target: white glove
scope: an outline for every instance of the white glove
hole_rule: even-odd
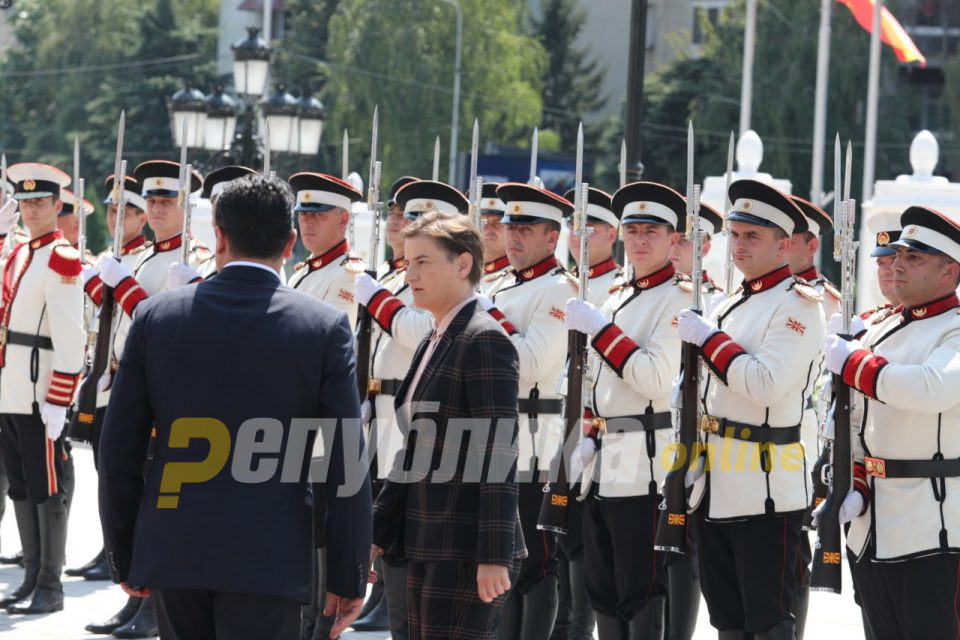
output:
[[[477,296],[477,300],[483,310],[488,312],[496,306],[493,301],[488,297],[479,293]]]
[[[361,424],[366,424],[370,422],[372,418],[372,406],[370,400],[365,400],[361,405]]]
[[[84,285],[86,285],[93,277],[97,275],[97,270],[93,267],[87,264],[83,264],[82,269],[82,276]]]
[[[46,427],[46,433],[48,438],[52,440],[57,440],[64,429],[67,411],[67,407],[44,402],[41,411],[41,418]]]
[[[693,486],[698,479],[704,475],[705,471],[706,455],[699,455],[697,458],[696,463],[691,465],[687,470],[685,476],[685,486],[688,488]]]
[[[838,334],[842,332],[843,328],[843,320],[841,312],[836,312],[829,318],[827,334]],[[851,320],[850,329],[850,335],[855,336],[860,335],[866,328],[865,321],[856,313]]]
[[[596,454],[596,443],[593,438],[585,437],[575,450],[571,454],[569,480],[571,482],[577,482],[582,474],[585,467],[592,461]]]
[[[6,234],[10,232],[16,224],[19,219],[20,215],[18,211],[18,201],[10,197],[0,209],[0,234]]]
[[[355,277],[355,294],[357,302],[362,305],[366,306],[381,287],[377,281],[366,273],[362,272]]]
[[[201,277],[200,273],[195,269],[188,265],[184,265],[178,262],[174,262],[169,266],[168,271],[166,285],[166,290],[173,290],[188,284],[194,280]]]
[[[582,301],[577,298],[569,298],[566,303],[565,324],[566,329],[591,335],[600,331],[608,322],[602,313],[592,304],[586,301]]]
[[[124,278],[132,276],[132,274],[128,267],[110,256],[104,255],[97,262],[96,269],[104,283],[114,289]]]
[[[824,349],[825,365],[832,373],[840,374],[844,364],[850,355],[855,351],[863,348],[862,344],[857,340],[848,341],[841,338],[838,335],[832,334],[827,336]]]
[[[678,333],[682,341],[701,346],[708,340],[710,336],[718,330],[715,323],[690,309],[685,309],[678,315]]]
[[[850,522],[857,517],[863,512],[864,504],[864,499],[860,492],[853,490],[847,494],[840,506],[838,514],[838,520],[841,525]],[[828,502],[824,501],[812,512],[812,523],[815,528],[819,526],[821,517]]]

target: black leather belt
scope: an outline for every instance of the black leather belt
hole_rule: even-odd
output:
[[[883,478],[922,478],[953,477],[960,476],[960,459],[896,460],[868,457],[864,457],[864,463],[867,475]]]
[[[48,350],[53,350],[53,343],[50,337],[36,335],[13,331],[0,331],[0,344],[15,345]]]
[[[655,413],[601,418],[597,417],[593,418],[593,423],[601,432],[610,433],[622,432],[627,433],[643,431],[653,431],[673,428],[670,412]]]
[[[562,399],[538,399],[520,398],[518,401],[518,414],[525,415],[554,414],[560,414],[562,410]]]
[[[700,430],[722,436],[729,436],[739,440],[761,444],[784,445],[800,441],[800,425],[788,427],[775,427],[753,425],[703,414],[700,419]]]
[[[383,379],[371,378],[368,382],[368,393],[372,395],[396,395],[399,390],[403,380],[395,379]]]

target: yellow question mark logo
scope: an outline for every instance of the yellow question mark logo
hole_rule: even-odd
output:
[[[158,496],[157,508],[174,508],[178,506],[179,494],[182,484],[186,482],[194,483],[205,482],[215,477],[225,467],[230,451],[230,434],[224,422],[211,418],[181,418],[174,421],[171,427],[169,442],[171,448],[186,448],[191,439],[202,438],[208,440],[210,444],[209,454],[204,460],[197,462],[169,462],[164,465],[160,488],[160,494],[173,494]]]

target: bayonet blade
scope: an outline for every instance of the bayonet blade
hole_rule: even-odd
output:
[[[687,210],[689,215],[692,215],[693,205],[694,166],[694,132],[692,120],[688,122],[687,149],[686,184]],[[688,232],[691,231],[688,224]]]
[[[534,127],[531,144],[530,168],[529,175],[529,179],[528,183],[533,186],[537,185],[537,179],[538,142],[539,138],[538,127]]]
[[[270,134],[269,121],[264,118],[263,147],[263,175],[269,178],[271,171]]]
[[[125,130],[125,111],[121,111],[118,126],[117,142],[116,146],[114,168],[114,204],[119,196],[119,192],[123,190],[123,177],[121,174],[121,168]]]
[[[852,177],[852,141],[848,141],[846,152],[846,158],[844,170],[845,174],[844,177],[843,196],[844,200],[849,200],[850,196]]]
[[[432,180],[434,181],[438,181],[439,177],[440,153],[441,147],[440,139],[439,135],[435,138],[434,153],[433,151]]]
[[[478,119],[475,119],[473,127],[471,145],[471,155],[469,181],[469,187],[471,191],[476,191],[476,186],[478,171],[479,135],[479,126]],[[480,194],[472,192],[471,203],[475,203],[479,200]]]
[[[581,191],[583,175],[583,124],[581,120],[578,129],[576,146],[575,167],[575,188],[574,201],[575,205],[579,206],[581,202]]]
[[[0,154],[0,207],[5,203],[7,187],[7,162],[5,153]]]
[[[619,173],[619,188],[625,186],[627,181],[627,175],[626,171],[627,167],[627,148],[625,139],[622,140],[620,152]]]
[[[342,145],[342,167],[341,176],[344,181],[347,180],[349,173],[349,139],[348,130],[345,128],[343,132]]]

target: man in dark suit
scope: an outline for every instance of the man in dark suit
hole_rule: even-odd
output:
[[[325,483],[316,485],[326,498],[326,537],[330,552],[326,612],[337,616],[331,637],[338,635],[359,613],[367,579],[372,520],[369,480],[355,452],[362,446],[352,333],[345,313],[281,285],[278,273],[297,236],[292,225],[292,194],[282,181],[251,175],[228,186],[219,196],[215,226],[218,277],[151,298],[139,306],[115,379],[100,445],[100,513],[111,574],[132,595],[155,595],[162,638],[180,640],[219,638],[298,638],[301,604],[311,601],[313,498],[307,467],[316,429],[324,419],[337,427],[323,426]],[[154,460],[143,476],[151,429],[156,426]],[[298,428],[309,421],[314,429]]]
[[[479,232],[465,216],[434,212],[426,213],[404,231],[408,281],[417,307],[432,312],[437,324],[432,336],[420,344],[396,398],[397,415],[407,440],[374,506],[374,556],[385,551],[408,557],[407,595],[410,639],[494,638],[502,604],[526,554],[517,507],[516,463],[518,356],[504,330],[477,302],[473,293],[482,271],[482,246]]]

